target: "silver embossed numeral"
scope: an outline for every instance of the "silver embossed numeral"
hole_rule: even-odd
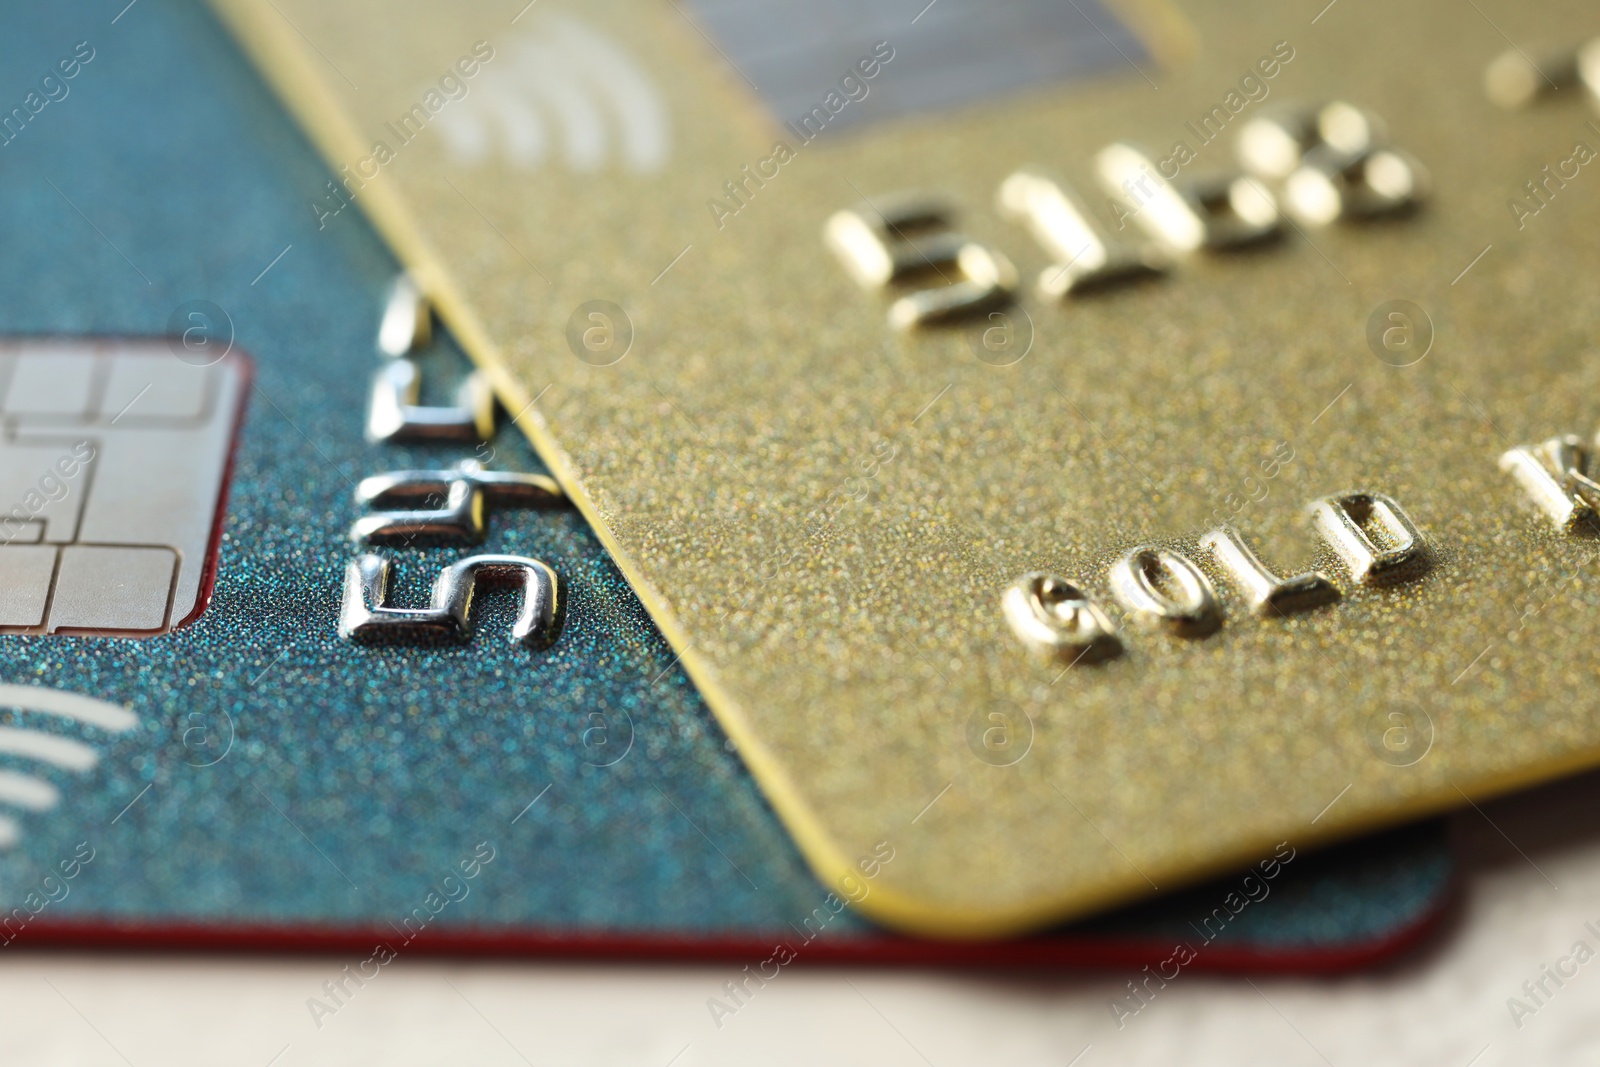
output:
[[[1124,282],[1154,277],[1165,271],[1161,260],[1152,252],[1142,247],[1130,247],[1107,236],[1081,201],[1061,180],[1028,170],[1018,170],[1002,181],[997,198],[1001,214],[1023,223],[1056,262],[1039,274],[1038,288],[1043,296],[1057,298]]]
[[[553,479],[544,475],[486,471],[476,460],[464,460],[455,469],[396,471],[364,478],[356,488],[356,503],[378,508],[392,508],[396,505],[422,505],[399,510],[383,510],[361,517],[351,526],[351,539],[369,544],[481,543],[487,530],[486,513],[490,508],[527,508],[562,503],[566,499]]]
[[[512,630],[512,639],[532,649],[547,647],[555,638],[562,611],[560,579],[548,565],[530,558],[510,555],[483,555],[468,557],[443,569],[434,583],[428,608],[397,608],[388,604],[391,569],[389,561],[375,554],[364,554],[350,563],[346,570],[338,633],[346,639],[366,643],[465,640],[472,636],[471,610],[479,581],[522,585],[522,606]]]
[[[467,442],[488,441],[495,433],[495,398],[486,377],[478,370],[469,374],[457,390],[456,404],[448,406],[420,406],[421,372],[416,363],[408,359],[395,359],[383,366],[374,379],[369,402],[367,436],[372,442],[455,441]]]
[[[1144,151],[1122,142],[1105,147],[1096,157],[1096,166],[1101,182],[1109,194],[1124,205],[1128,216],[1153,238],[1175,252],[1230,248],[1268,240],[1279,233],[1281,218],[1275,197],[1255,179],[1239,174],[1167,180],[1157,172],[1157,165]]]
[[[1247,122],[1239,135],[1238,152],[1242,164],[1259,178],[1282,181],[1286,208],[1301,220],[1315,225],[1394,213],[1414,208],[1425,199],[1431,182],[1425,168],[1412,156],[1389,143],[1384,125],[1374,114],[1346,102],[1336,100],[1312,107],[1288,107],[1269,110]]]
[[[902,194],[834,213],[825,226],[824,239],[853,278],[865,288],[878,289],[931,276],[943,278],[948,284],[919,287],[893,301],[888,316],[892,326],[903,329],[938,323],[989,311],[1010,301],[1017,287],[1016,270],[1004,255],[953,230],[948,211],[940,204],[922,195]]]
[[[495,401],[491,387],[482,372],[472,371],[458,388],[454,406],[420,406],[421,369],[409,356],[432,338],[432,306],[426,295],[409,275],[403,273],[396,278],[388,293],[377,338],[378,351],[390,359],[375,377],[370,394],[366,433],[372,442],[459,441],[486,441],[495,433]]]
[[[428,344],[432,335],[432,304],[409,274],[402,273],[393,281],[386,299],[377,339],[377,345],[381,353],[390,357],[402,357]]]

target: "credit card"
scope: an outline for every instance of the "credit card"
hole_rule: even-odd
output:
[[[336,167],[338,180],[306,208],[320,219],[360,206],[419,274],[514,409],[564,488],[594,523],[820,875],[837,879],[886,834],[906,844],[868,910],[888,923],[935,934],[985,935],[1026,929],[1237,864],[1283,840],[1330,840],[1591,765],[1600,754],[1591,651],[1600,596],[1585,534],[1599,496],[1591,479],[1596,199],[1587,167],[1597,148],[1593,12],[1581,5],[1319,4],[874,4],[847,15],[796,3],[395,4],[221,1],[219,5]]]
[[[1185,897],[1038,938],[969,947],[887,934],[856,907],[898,858],[888,842],[847,887],[816,882],[638,602],[578,514],[554,499],[528,444],[493,407],[448,336],[427,339],[425,307],[392,284],[396,266],[358,215],[320,233],[302,203],[327,173],[206,10],[151,0],[85,27],[76,9],[37,9],[6,16],[0,67],[42,71],[37,99],[50,101],[7,146],[0,209],[11,252],[0,264],[0,500],[0,653],[0,948],[59,945],[336,950],[353,954],[337,991],[308,990],[307,1011],[321,1024],[393,958],[427,952],[721,957],[758,967],[781,944],[799,960],[1155,965],[1190,941],[1196,968],[1324,968],[1370,961],[1417,942],[1442,916],[1455,870],[1440,827],[1429,824],[1328,854],[1261,857],[1262,866]],[[347,569],[369,552],[392,564],[391,606],[418,613],[431,604],[436,576],[471,558],[518,556],[550,567],[557,595],[539,648],[510,638],[527,601],[487,585],[461,611],[473,636],[450,632],[453,616],[401,616],[428,640],[373,644],[340,636]]]
[[[556,477],[591,519],[823,879],[842,877],[885,834],[907,844],[868,910],[902,929],[977,936],[1025,929],[1246,861],[1278,841],[1338,838],[1589,765],[1600,755],[1589,622],[1600,596],[1589,568],[1590,476],[1595,198],[1585,169],[1600,139],[1586,84],[1599,87],[1585,6],[1283,5],[1194,0],[1169,6],[879,3],[850,15],[785,3],[423,4],[218,3],[338,170],[339,180],[306,208],[320,220],[360,205],[441,300],[444,313],[514,407]]]

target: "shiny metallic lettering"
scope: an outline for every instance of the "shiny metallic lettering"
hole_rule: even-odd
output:
[[[1423,537],[1398,503],[1383,494],[1357,491],[1336,494],[1315,502],[1310,509],[1314,527],[1359,583],[1370,585],[1382,585],[1409,581],[1421,576],[1428,560]],[[1369,524],[1377,528],[1383,543],[1374,540],[1365,527]]]
[[[1075,662],[1092,662],[1116,656],[1121,651],[1114,626],[1103,610],[1073,583],[1057,576],[1041,572],[1030,572],[1020,578],[1007,589],[1002,601],[1003,613],[1012,630],[1030,649],[1047,657]]]
[[[1289,210],[1303,221],[1316,225],[1325,225],[1338,220],[1366,218],[1409,210],[1421,203],[1427,196],[1430,180],[1426,171],[1416,159],[1398,148],[1384,147],[1347,160],[1326,152],[1315,153],[1286,181],[1284,197]]]
[[[1017,287],[1016,269],[1003,255],[952,230],[947,210],[937,203],[921,196],[904,195],[834,213],[824,228],[825,241],[854,279],[865,288],[879,289],[932,273],[948,279],[943,270],[952,266],[961,277],[946,284],[915,289],[893,301],[888,315],[891,325],[902,330],[964,317],[1003,305],[1011,299]]]
[[[1238,158],[1247,171],[1264,180],[1279,181],[1287,179],[1316,151],[1327,150],[1345,158],[1353,158],[1370,151],[1386,140],[1387,134],[1383,123],[1372,113],[1345,102],[1335,100],[1319,106],[1291,105],[1270,109],[1251,119],[1241,128],[1236,145]]]
[[[1579,78],[1587,89],[1592,99],[1600,100],[1600,37],[1595,37],[1578,49],[1576,56],[1576,64]]]
[[[351,527],[351,539],[369,544],[478,543],[486,534],[486,511],[491,508],[525,508],[564,503],[566,498],[553,479],[545,475],[486,471],[476,460],[464,460],[455,469],[397,471],[364,478],[355,489],[357,504],[383,509],[402,504],[402,509],[376,511],[357,520]]]
[[[1162,178],[1150,156],[1129,144],[1117,143],[1102,149],[1096,158],[1096,168],[1107,193],[1124,204],[1129,217],[1149,235],[1174,252],[1190,252],[1202,249],[1221,249],[1254,243],[1276,236],[1282,222],[1275,197],[1254,178],[1236,174],[1172,181]]]
[[[1112,567],[1110,578],[1113,594],[1134,622],[1144,626],[1161,628],[1178,635],[1196,637],[1211,633],[1220,625],[1221,611],[1210,583],[1194,563],[1179,553],[1153,546],[1140,546],[1130,551]]]
[[[1486,66],[1484,74],[1484,89],[1490,101],[1507,110],[1518,110],[1566,93],[1581,84],[1587,86],[1591,92],[1600,95],[1600,38],[1596,38],[1579,48],[1550,52],[1534,57],[1514,46],[1499,55]]]
[[[1200,540],[1200,546],[1208,550],[1243,592],[1253,613],[1263,616],[1283,616],[1320,606],[1339,598],[1337,588],[1320,572],[1312,571],[1281,579],[1265,567],[1233,527],[1225,525],[1206,533]]]
[[[1149,249],[1129,247],[1108,237],[1086,207],[1062,181],[1027,170],[1018,170],[1002,181],[997,198],[1000,211],[1007,217],[1025,224],[1035,239],[1056,261],[1039,274],[1038,289],[1044,296],[1057,298],[1112,284],[1155,276],[1165,271],[1161,260]]]
[[[382,367],[374,379],[369,403],[367,438],[374,442],[458,441],[465,442],[487,441],[495,432],[495,398],[486,377],[476,370],[466,377],[457,390],[456,403],[451,406],[420,406],[421,374],[416,362],[408,359],[394,359]]]
[[[1588,530],[1600,533],[1600,520],[1595,509],[1600,508],[1600,485],[1588,476],[1589,453],[1578,436],[1570,435],[1550,439],[1538,445],[1518,446],[1500,456],[1499,467],[1514,477],[1536,505],[1548,515],[1558,529],[1568,533]]]
[[[421,609],[396,608],[388,604],[391,569],[389,561],[375,554],[363,554],[347,565],[338,633],[348,640],[374,643],[469,639],[473,633],[471,614],[477,584],[482,581],[522,585],[522,608],[512,630],[512,640],[534,649],[547,647],[555,638],[562,609],[560,581],[553,569],[536,559],[510,555],[484,555],[469,557],[443,569],[434,583],[429,606]]]
[[[395,280],[386,299],[377,339],[377,347],[382,354],[391,357],[402,357],[428,344],[431,338],[432,314],[430,302],[409,275],[402,273]]]
[[[1282,180],[1284,205],[1291,214],[1312,225],[1325,225],[1341,219],[1367,218],[1414,208],[1425,199],[1431,180],[1419,161],[1388,142],[1386,126],[1374,114],[1339,99],[1315,107],[1293,107],[1274,110],[1252,119],[1242,130],[1237,145],[1239,158],[1248,171],[1265,180]]]

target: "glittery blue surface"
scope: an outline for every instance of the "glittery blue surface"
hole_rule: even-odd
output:
[[[328,178],[322,164],[207,11],[173,2],[12,6],[0,19],[0,113],[19,105],[54,64],[86,39],[95,56],[0,154],[0,329],[9,334],[161,335],[179,304],[201,298],[223,307],[256,367],[227,508],[214,601],[194,625],[152,640],[0,636],[3,680],[48,685],[126,704],[142,724],[119,738],[5,708],[0,720],[89,740],[102,751],[99,766],[84,775],[51,772],[64,797],[52,812],[17,813],[24,839],[0,858],[0,903],[9,911],[85,840],[96,856],[39,921],[377,927],[411,913],[483,841],[496,851],[465,899],[440,911],[438,926],[581,934],[756,935],[789,929],[824,896],[644,610],[577,513],[565,509],[496,513],[484,551],[536,555],[565,580],[569,609],[559,641],[537,654],[507,641],[515,595],[490,593],[471,644],[427,649],[355,647],[338,640],[335,627],[356,480],[382,470],[447,464],[474,455],[471,447],[370,446],[360,436],[378,307],[395,262],[362,218],[346,212],[320,232],[309,206]],[[1413,922],[1436,903],[1452,871],[1441,833],[1430,825],[1290,869],[1273,903],[1246,911],[1225,937],[1266,947],[1327,946],[1380,937]],[[1207,889],[1082,928],[1115,935],[1163,935],[1208,898]],[[433,574],[462,549],[398,550],[398,603],[421,603]],[[494,469],[540,470],[525,441],[506,430],[492,443]],[[440,392],[460,371],[461,357],[443,344],[423,365]],[[848,910],[829,925],[829,938],[857,938],[876,932]],[[0,765],[39,774],[38,766],[4,756]]]

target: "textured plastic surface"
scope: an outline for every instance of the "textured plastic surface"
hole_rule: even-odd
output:
[[[915,932],[977,937],[1035,929],[1249,862],[1281,840],[1325,842],[1405,822],[1600,761],[1593,642],[1600,587],[1584,573],[1593,546],[1555,528],[1497,462],[1509,446],[1594,431],[1597,202],[1575,178],[1593,118],[1581,90],[1511,114],[1485,99],[1483,67],[1508,46],[1498,27],[1516,18],[1521,39],[1581,44],[1589,6],[1426,3],[1294,12],[1264,0],[1182,0],[1199,44],[1190,60],[872,127],[798,137],[782,128],[673,5],[545,0],[516,23],[495,4],[217,0],[331,158],[375,176],[358,196],[408,264],[425,275],[463,344],[523,415],[522,423],[660,625],[816,871],[833,882],[891,829],[905,844],[863,909]],[[1150,166],[1217,208],[1245,118],[1290,101],[1344,100],[1376,112],[1395,143],[1434,176],[1423,210],[1322,228],[1297,221],[1267,246],[1187,257],[1162,281],[1059,303],[1027,292],[1005,322],[980,317],[963,329],[895,330],[959,297],[987,309],[1008,274],[985,249],[924,235],[925,256],[966,259],[952,286],[862,293],[822,239],[836,211],[912,188],[943,198],[960,233],[1015,260],[1020,277],[1060,276],[1060,264],[994,207],[997,190],[1019,166],[1055,169],[1114,226],[1105,187],[1178,248],[1261,233],[1266,193],[1227,181],[1226,209],[1201,234],[1173,191],[1146,196],[1126,140],[1150,144]],[[486,72],[537,69],[518,45],[578,19],[648,75],[669,118],[672,148],[654,172],[551,155],[533,172],[512,156],[518,126],[494,128],[504,153],[473,159],[431,129],[402,146],[388,128],[448,62],[481,38],[497,51]],[[1000,610],[1006,588],[1031,571],[1053,571],[1124,612],[1124,655],[1092,664],[1033,664]],[[1200,537],[1228,521],[1282,574],[1323,568],[1340,599],[1292,618],[1257,617]],[[1124,559],[1143,547],[1185,554],[1217,587],[1219,627],[1145,633],[1151,602],[1129,597]],[[1305,513],[1317,500],[1373,501],[1390,496],[1418,531],[1374,534],[1410,565],[1388,587],[1352,547],[1367,536]],[[616,303],[634,324],[633,354],[600,367],[572,342],[586,303]],[[999,770],[973,751],[997,713],[1033,736],[1025,758]],[[917,75],[909,54],[920,27],[911,11],[879,64],[880,84]],[[480,105],[476,94],[432,119],[442,135]],[[1307,162],[1308,202],[1323,212],[1328,187]],[[816,85],[825,109],[874,106],[843,99]]]

